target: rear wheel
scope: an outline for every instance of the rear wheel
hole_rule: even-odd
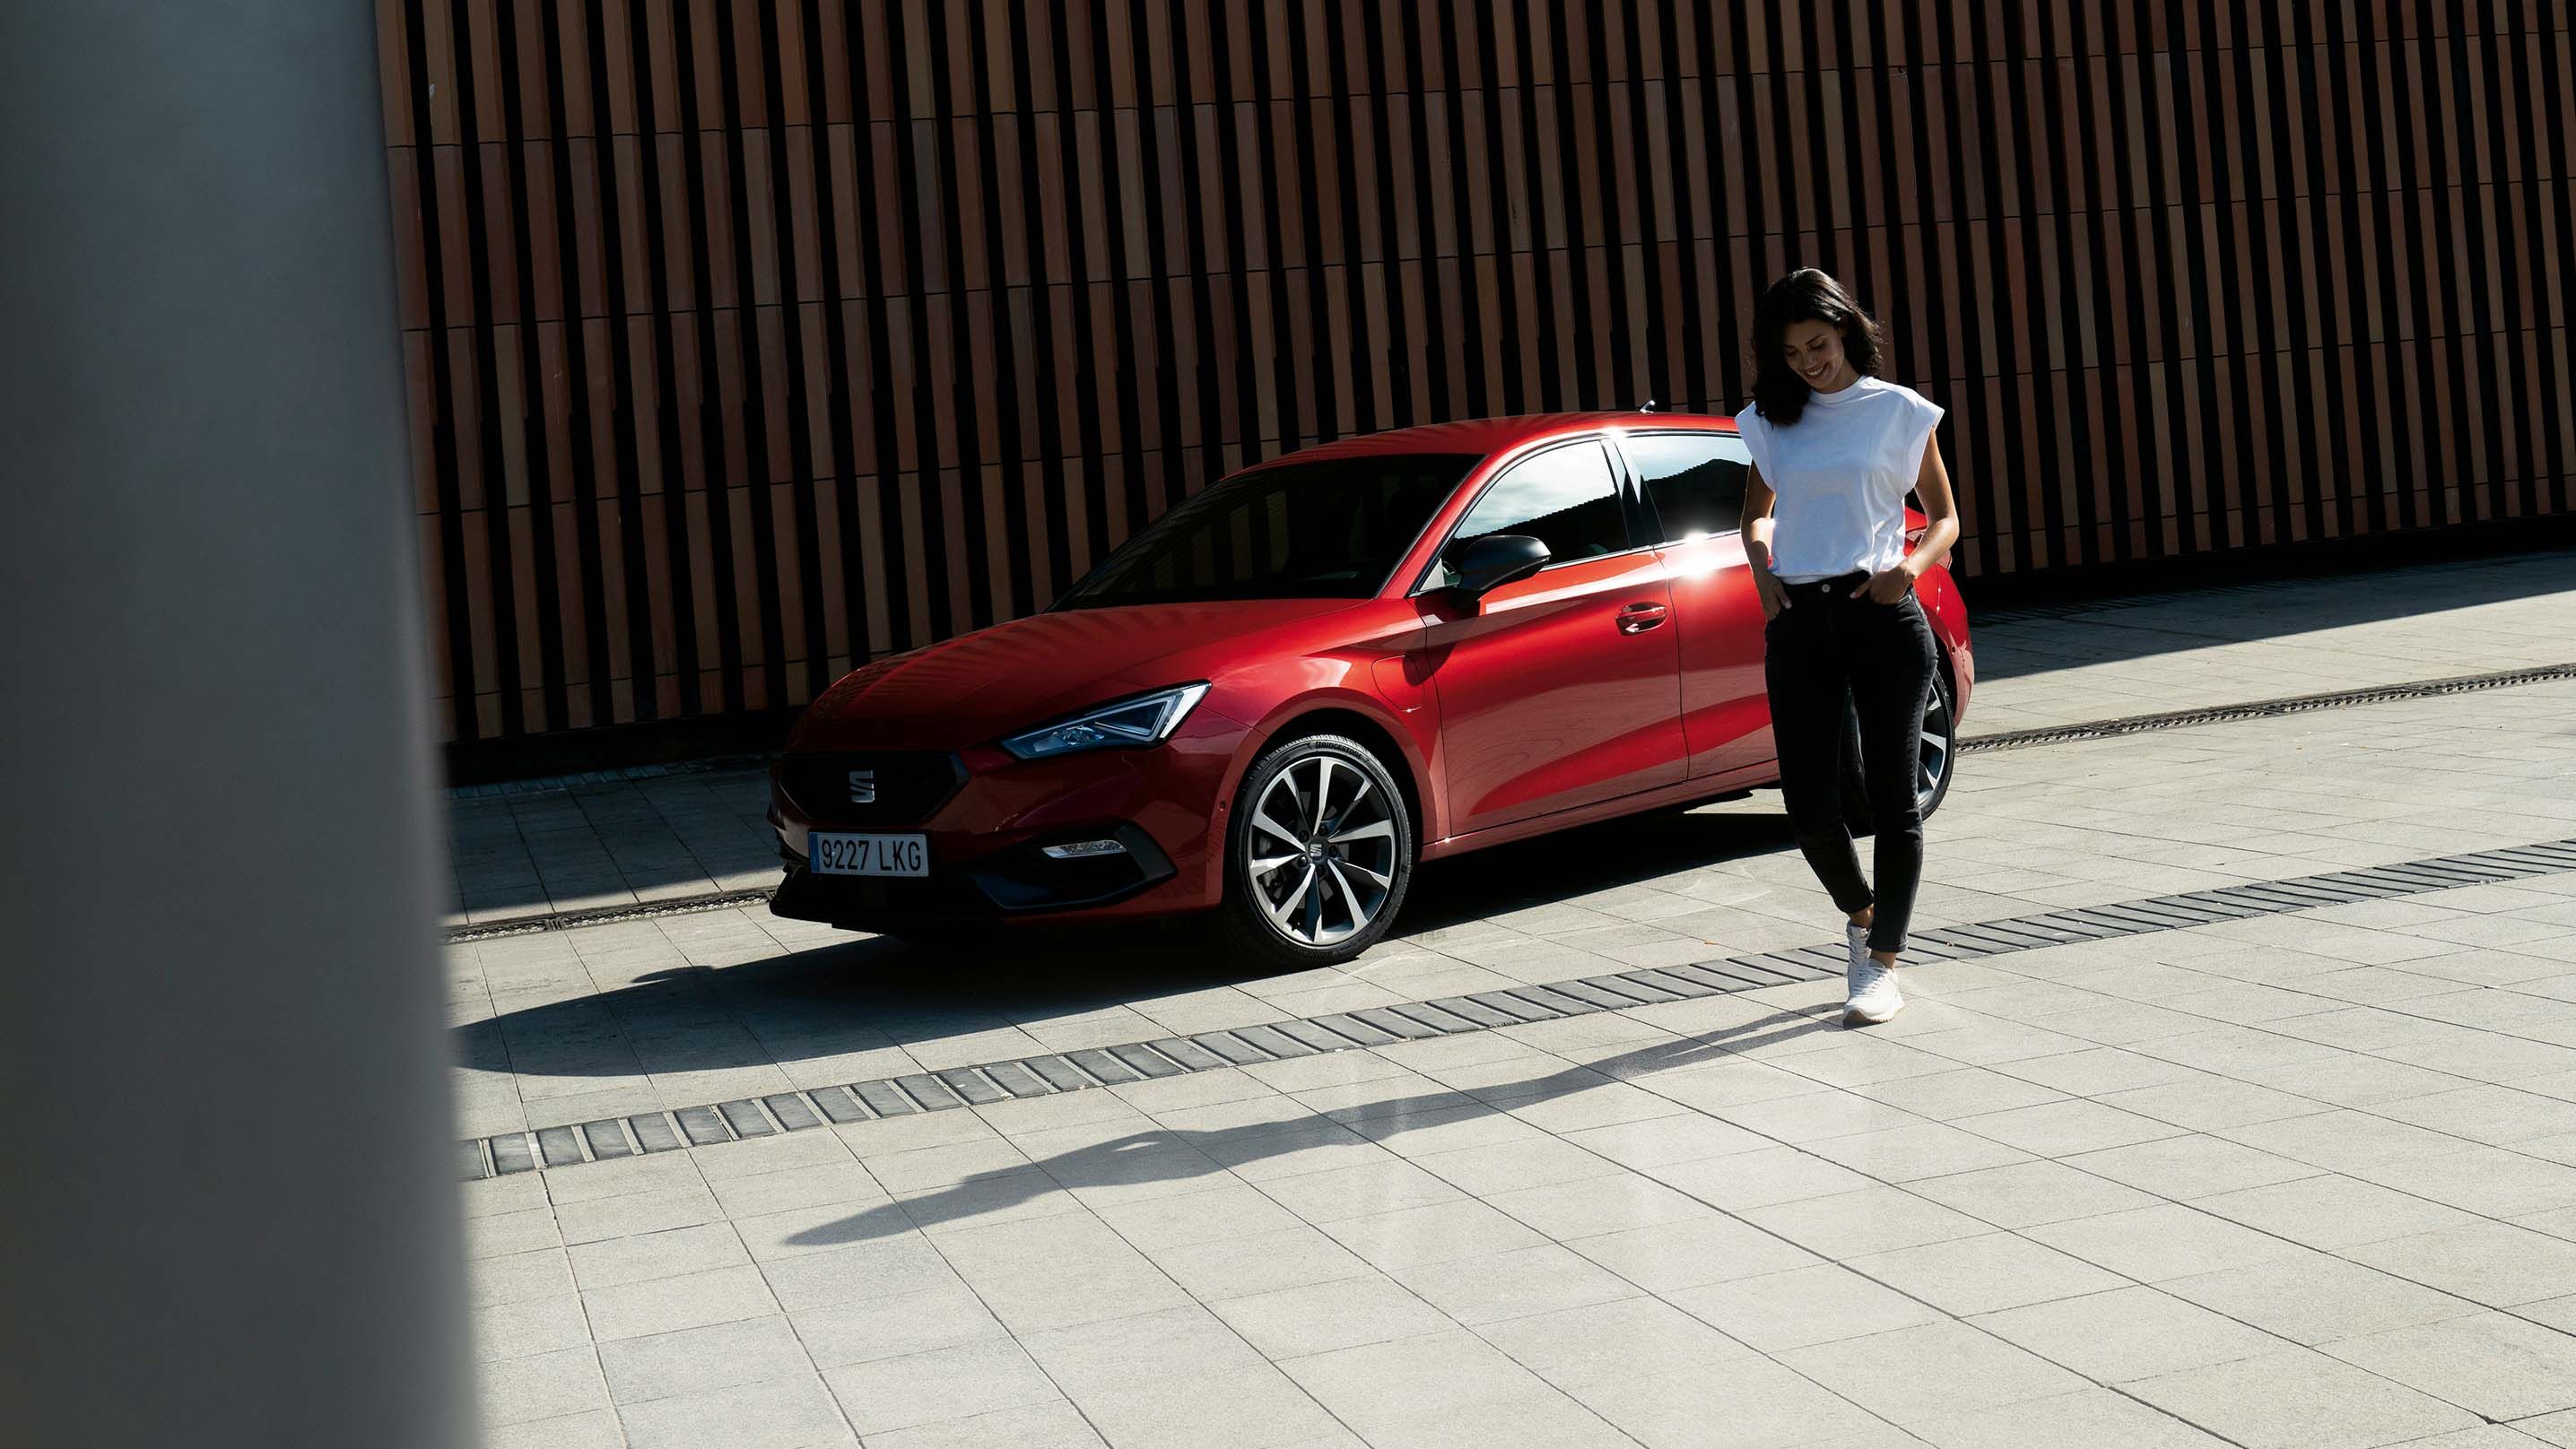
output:
[[[1404,800],[1387,766],[1362,744],[1341,735],[1315,734],[1280,742],[1255,761],[1234,802],[1227,843],[1225,900],[1217,918],[1228,942],[1259,958],[1291,968],[1335,964],[1355,958],[1385,935],[1402,903],[1416,863],[1417,846]]]
[[[1945,672],[1936,669],[1926,703],[1915,780],[1918,810],[1927,821],[1946,797],[1955,750],[1954,706]],[[1868,837],[1874,830],[1865,778],[1860,759],[1857,715],[1847,717],[1842,762],[1842,796],[1847,827],[1856,838]]]

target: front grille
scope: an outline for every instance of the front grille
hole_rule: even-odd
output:
[[[966,772],[953,754],[922,752],[821,752],[790,754],[778,766],[784,792],[812,820],[820,824],[871,827],[893,827],[919,825],[947,802],[963,784]],[[871,771],[875,794],[873,803],[854,803],[850,778],[855,771]]]

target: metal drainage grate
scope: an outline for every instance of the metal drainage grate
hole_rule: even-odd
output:
[[[2576,662],[2490,673],[2195,709],[2011,732],[1963,739],[1958,748],[1963,753],[2030,747],[2121,736],[2150,731],[2456,694],[2509,686],[2576,679]]]
[[[980,1065],[495,1136],[461,1143],[461,1173],[468,1180],[844,1124],[1011,1100],[1659,1003],[1839,976],[1845,951],[1836,944],[1585,978]],[[1961,960],[2576,870],[2576,838],[1929,929],[1914,933],[1908,954],[1920,961]]]

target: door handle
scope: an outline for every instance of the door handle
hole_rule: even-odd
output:
[[[1625,634],[1638,634],[1654,628],[1665,622],[1669,614],[1669,607],[1663,603],[1635,602],[1620,608],[1615,620],[1618,630]]]

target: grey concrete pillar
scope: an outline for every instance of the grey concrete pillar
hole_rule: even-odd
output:
[[[470,1439],[439,978],[433,953],[433,837],[373,13],[366,0],[0,0],[0,721],[0,1433],[26,1446],[448,1446]]]

